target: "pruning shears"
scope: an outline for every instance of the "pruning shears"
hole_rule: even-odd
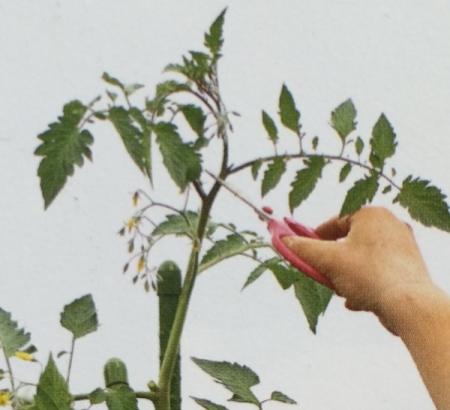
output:
[[[235,190],[225,181],[211,173],[207,171],[206,172],[230,192],[253,209],[260,219],[267,223],[267,228],[271,235],[272,244],[284,259],[301,272],[305,274],[317,282],[331,289],[334,289],[332,283],[321,273],[301,259],[288,248],[284,244],[281,239],[287,236],[299,236],[321,240],[322,239],[313,229],[309,228],[289,217],[284,217],[283,220],[278,220],[272,217],[273,211],[271,207],[265,206],[260,209]]]

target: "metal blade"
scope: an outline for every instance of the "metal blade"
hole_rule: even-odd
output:
[[[218,182],[226,189],[242,201],[253,209],[261,219],[267,222],[272,219],[272,216],[256,206],[230,186],[227,182],[220,178],[216,176],[207,170],[205,170],[206,173]]]

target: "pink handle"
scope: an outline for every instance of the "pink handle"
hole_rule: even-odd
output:
[[[319,283],[331,289],[334,289],[332,283],[318,271],[306,263],[285,246],[281,240],[281,238],[288,236],[298,236],[307,237],[315,239],[322,239],[311,229],[306,227],[290,218],[284,218],[284,222],[271,219],[268,224],[268,229],[272,236],[272,243],[273,245],[287,261],[300,271]]]

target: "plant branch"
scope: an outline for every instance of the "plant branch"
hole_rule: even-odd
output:
[[[9,359],[7,355],[6,354],[5,349],[2,349],[3,351],[6,363],[10,377],[10,381],[11,389],[13,392],[15,389],[14,377],[13,376],[12,367]]]
[[[69,363],[68,367],[68,371],[66,379],[66,382],[68,385],[69,381],[72,368],[73,359],[75,344],[75,337],[72,338],[72,339],[70,355]]]
[[[358,161],[354,160],[340,156],[334,155],[311,154],[299,153],[294,154],[284,154],[279,156],[289,159],[305,158],[322,157],[328,160],[334,161],[340,161],[348,163],[370,171],[375,169]],[[233,174],[239,172],[244,169],[252,166],[257,160],[253,160],[244,163],[240,165],[234,167],[228,170],[228,175]],[[382,178],[389,182],[392,186],[398,190],[401,190],[401,187],[385,174],[380,171],[377,171]],[[270,157],[259,158],[263,162],[268,162],[274,160],[278,156],[268,156]]]

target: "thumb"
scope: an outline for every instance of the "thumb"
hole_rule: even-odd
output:
[[[322,273],[331,281],[338,275],[338,271],[345,261],[344,254],[343,243],[334,241],[320,240],[296,236],[286,236],[281,239],[285,246],[286,246],[299,257],[308,264]]]

